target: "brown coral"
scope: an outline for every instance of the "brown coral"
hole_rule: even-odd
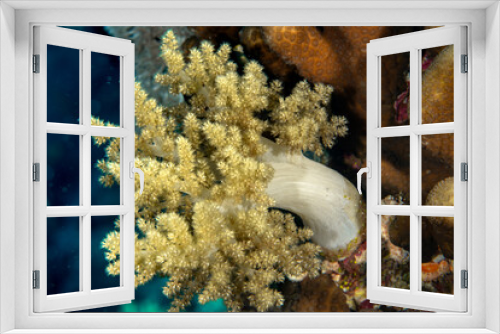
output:
[[[301,294],[292,311],[301,312],[349,312],[349,308],[347,304],[347,301],[342,289],[341,289],[334,283],[329,275],[324,274],[314,279],[305,278],[300,284],[301,288]]]
[[[325,27],[321,30],[315,27],[292,26],[290,27],[263,27],[265,38],[270,47],[288,63],[296,66],[300,75],[313,82],[321,82],[333,85],[337,93],[347,94],[348,104],[354,114],[362,120],[366,120],[366,45],[370,40],[388,36],[393,33],[393,29],[389,27]],[[409,64],[404,62],[386,69],[389,78],[397,78],[399,73]]]
[[[285,81],[286,80],[293,75],[296,70],[295,66],[288,64],[276,53],[271,49],[269,45],[265,42],[263,33],[261,27],[246,27],[240,31],[240,40],[249,56],[250,56],[256,59],[272,74]]]
[[[362,68],[366,66],[366,44],[369,40],[381,37],[388,34],[387,27],[325,27],[322,32],[315,27],[296,26],[286,27],[278,27],[263,27],[266,40],[271,48],[287,62],[296,65],[300,75],[314,82],[319,82],[331,84],[337,89],[342,91],[349,87],[357,86],[362,80],[357,80],[361,77],[365,77],[366,73]]]
[[[327,41],[316,27],[293,26],[289,27],[271,26],[273,27],[263,27],[266,40],[270,47],[283,58],[285,62],[296,65],[300,75],[314,82],[321,82],[339,86],[338,83],[346,80],[346,76],[340,65],[341,56],[337,55],[343,51],[343,45],[337,50]]]

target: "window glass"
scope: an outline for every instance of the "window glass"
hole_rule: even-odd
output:
[[[382,199],[389,195],[397,196],[404,199],[404,204],[410,204],[409,196],[410,192],[410,137],[406,136],[407,137],[396,137],[380,138],[382,152],[381,169]]]
[[[120,177],[121,173],[120,154],[120,138],[98,137],[92,136],[91,161],[92,165],[91,178],[92,178],[91,185],[91,205],[120,205]]]
[[[93,125],[104,126],[120,126],[120,111],[121,105],[120,84],[120,57],[96,52],[91,52],[91,114],[94,121]]]
[[[47,45],[47,122],[80,124],[80,50],[64,47],[52,45]]]
[[[47,218],[47,295],[75,292],[80,291],[80,263],[79,259],[80,249],[80,217],[59,217],[55,218]]]
[[[73,135],[51,134],[47,134],[47,206],[80,206],[80,136]]]
[[[409,86],[410,74],[409,72],[410,52],[387,55],[381,57],[381,106],[381,127],[407,125],[409,124],[410,102],[410,93]]]
[[[421,120],[422,124],[450,122],[454,122],[454,47],[452,45],[420,50],[422,51],[422,109]]]
[[[120,266],[120,216],[93,216],[91,219],[91,276],[91,290],[116,287],[120,286],[120,276],[119,272]]]
[[[422,205],[445,206],[454,206],[454,196],[454,134],[436,134],[434,135],[425,135],[421,136],[422,154]]]
[[[422,291],[446,294],[454,294],[453,277],[454,239],[454,217],[421,217],[422,229],[422,248],[421,252],[422,262]]]
[[[402,289],[410,290],[410,255],[409,251],[410,239],[410,216],[380,216],[381,230],[381,286]]]

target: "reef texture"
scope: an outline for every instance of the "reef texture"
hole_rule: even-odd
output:
[[[300,285],[300,296],[294,305],[292,310],[296,312],[349,312],[349,308],[347,304],[347,300],[342,289],[339,288],[329,275],[324,274],[314,279],[307,278],[302,281]]]
[[[156,275],[170,277],[163,294],[173,299],[171,312],[185,308],[197,294],[200,304],[222,298],[230,311],[242,310],[244,305],[262,311],[281,306],[285,297],[274,287],[287,278],[294,280],[318,276],[320,247],[309,241],[313,235],[311,228],[298,228],[292,216],[272,208],[276,203],[265,191],[276,173],[271,165],[259,159],[268,149],[262,142],[263,132],[271,133],[279,144],[287,147],[290,152],[311,151],[322,154],[325,146],[331,148],[337,136],[344,136],[347,131],[345,118],[336,116],[328,117],[326,109],[332,89],[327,85],[300,83],[287,98],[282,95],[279,81],[268,83],[260,65],[254,61],[248,62],[240,76],[236,64],[228,60],[232,49],[224,43],[217,52],[209,42],[202,42],[199,49],[192,49],[186,63],[173,32],[169,31],[163,40],[161,53],[169,72],[157,75],[156,80],[172,94],[182,94],[185,102],[165,109],[143,91],[140,84],[136,84],[136,166],[144,171],[146,182],[143,194],[136,193],[136,220],[140,232],[136,238],[136,285],[143,285]],[[99,164],[109,184],[119,181],[118,156],[111,154]],[[117,242],[119,234],[113,231],[102,245],[117,258],[117,249],[110,246]],[[110,263],[109,274],[119,272],[119,260]],[[269,116],[269,121],[258,116],[264,113]],[[109,147],[116,147],[116,141],[111,139]]]

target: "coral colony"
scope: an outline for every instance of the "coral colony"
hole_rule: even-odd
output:
[[[184,310],[195,297],[202,304],[222,298],[229,311],[335,311],[384,310],[382,306],[370,304],[366,299],[366,277],[365,204],[351,182],[335,170],[304,156],[302,152],[312,152],[317,159],[333,147],[337,139],[348,135],[347,118],[332,114],[329,105],[334,86],[340,95],[353,90],[358,100],[351,106],[359,117],[362,113],[366,81],[361,72],[366,67],[364,45],[370,39],[387,36],[389,27],[328,27],[321,31],[314,27],[247,27],[242,30],[220,27],[195,27],[190,30],[179,28],[182,44],[171,29],[161,39],[161,66],[154,82],[145,78],[145,87],[136,82],[135,93],[136,137],[136,166],[144,171],[146,180],[144,193],[136,198],[135,284],[139,287],[156,277],[169,277],[162,294],[173,300],[169,311]],[[409,281],[409,225],[402,217],[382,217],[383,285],[407,288]],[[451,293],[447,276],[452,270],[453,221],[448,218],[434,218],[427,221],[427,230],[435,245],[423,266],[425,288],[429,291]],[[103,174],[100,180],[104,186],[111,186],[120,179],[119,141],[101,137],[93,144],[106,146],[107,157],[97,163]],[[245,57],[240,45],[232,50],[228,43],[217,43],[214,33],[224,33],[225,40],[241,40],[249,54],[259,51],[261,62],[274,77],[286,80],[294,70],[314,84],[302,80],[292,87],[286,87],[278,80],[269,80],[262,65]],[[453,178],[445,180],[446,174],[427,188],[429,205],[453,205]],[[119,231],[111,231],[102,243],[108,262],[108,275],[119,275]],[[424,95],[428,85],[439,86],[432,91],[449,89],[449,83],[434,84],[442,71],[448,71],[449,57],[444,49],[427,70],[428,83],[423,84]],[[436,143],[429,141],[423,144],[439,161],[452,159],[453,147],[445,137],[439,144],[443,146],[435,150]],[[382,170],[392,172],[388,189],[405,189],[398,184],[407,181],[394,163],[386,158]],[[404,195],[395,191],[383,200],[388,204],[404,204]],[[130,32],[116,27],[115,34],[127,34],[131,38],[148,35],[142,27]],[[403,85],[388,105],[400,109],[405,88]],[[136,41],[149,58],[155,59],[153,52]],[[356,149],[350,159],[357,162],[363,153]],[[94,117],[93,125],[114,126]],[[230,57],[240,53],[240,68]],[[435,114],[431,106],[422,106],[428,114]],[[140,77],[153,71],[145,66]],[[192,43],[193,30],[200,39]],[[185,44],[193,46],[187,52]]]

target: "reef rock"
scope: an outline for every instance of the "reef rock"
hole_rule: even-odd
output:
[[[300,283],[301,289],[301,293],[299,298],[294,306],[293,311],[298,312],[350,312],[349,308],[347,304],[347,300],[342,290],[334,283],[329,275],[324,274],[314,279],[306,278]]]

